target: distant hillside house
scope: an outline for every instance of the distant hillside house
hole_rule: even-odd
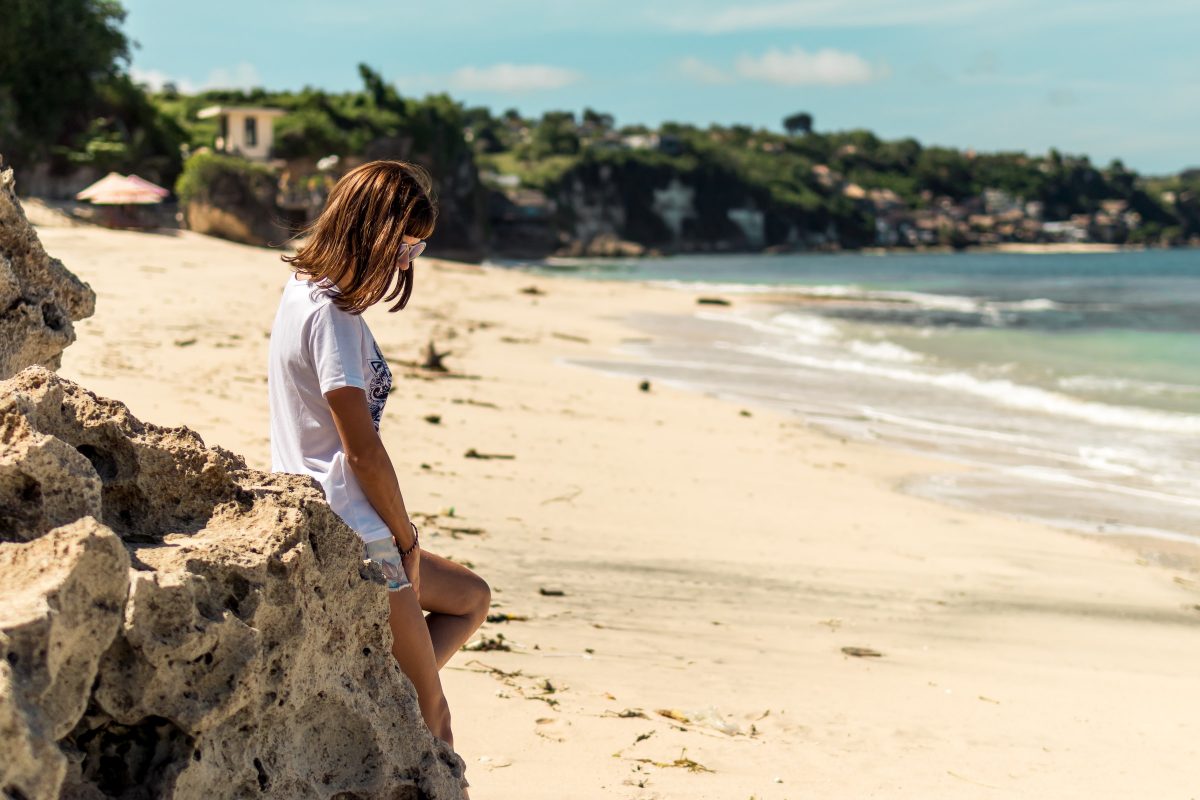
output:
[[[199,119],[217,118],[219,125],[215,146],[217,150],[255,160],[268,160],[273,143],[273,119],[286,113],[279,109],[263,107],[233,106],[217,106],[206,107],[196,114]]]

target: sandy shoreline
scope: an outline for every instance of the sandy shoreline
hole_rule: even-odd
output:
[[[549,278],[423,259],[411,307],[401,314],[368,311],[369,323],[399,378],[382,425],[410,509],[455,517],[458,534],[429,541],[429,548],[472,564],[494,587],[495,611],[528,619],[485,624],[482,635],[512,649],[460,653],[444,676],[475,798],[627,797],[631,798],[990,797],[1192,797],[1198,789],[1200,585],[1194,574],[1141,562],[1132,550],[1032,524],[955,509],[901,494],[892,487],[916,472],[953,469],[939,462],[821,435],[795,419],[657,385],[644,393],[632,382],[560,363],[572,357],[606,358],[632,332],[621,323],[629,312],[691,313],[694,294],[633,284]],[[264,469],[269,461],[265,375],[267,335],[286,271],[275,253],[190,234],[141,234],[80,227],[40,229],[45,248],[96,289],[97,314],[81,324],[60,373],[102,395],[124,398],[138,417],[160,425],[185,424]],[[450,353],[448,378],[405,367],[431,338]],[[842,648],[868,648],[882,657],[854,657]],[[468,449],[513,459],[464,458]]]

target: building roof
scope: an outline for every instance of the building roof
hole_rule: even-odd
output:
[[[237,112],[262,116],[280,116],[286,114],[285,110],[275,108],[255,106],[229,106],[215,105],[204,108],[197,112],[197,118],[204,119],[220,116],[233,112]]]

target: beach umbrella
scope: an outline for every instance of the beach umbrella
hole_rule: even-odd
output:
[[[144,205],[161,203],[168,191],[149,182],[135,176],[127,177],[111,171],[108,175],[76,194],[77,199],[90,201],[94,205]]]
[[[166,198],[170,194],[169,190],[158,185],[135,174],[131,174],[127,176],[127,181],[132,184],[142,187],[149,191],[153,192],[162,198]]]
[[[106,176],[80,191],[76,195],[76,199],[81,200],[90,200],[96,193],[102,193],[124,185],[125,177],[119,173],[115,172],[110,172]]]

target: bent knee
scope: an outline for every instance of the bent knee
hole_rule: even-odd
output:
[[[472,582],[471,596],[472,598],[472,616],[477,617],[481,623],[486,616],[490,608],[491,598],[491,590],[489,584],[483,579],[476,575]]]

